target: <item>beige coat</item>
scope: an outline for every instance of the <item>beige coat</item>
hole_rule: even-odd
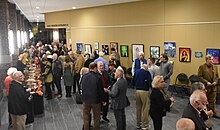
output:
[[[75,61],[75,65],[74,72],[76,73],[80,73],[80,71],[84,64],[84,60],[85,61],[82,55],[79,55],[77,58],[76,63]]]

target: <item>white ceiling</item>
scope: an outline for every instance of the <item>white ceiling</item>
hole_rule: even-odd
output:
[[[17,7],[26,17],[30,22],[44,22],[44,17],[43,13],[52,12],[56,11],[69,10],[73,8],[71,7],[76,7],[76,9],[83,8],[99,6],[106,5],[122,3],[138,1],[141,1],[139,0],[9,0],[10,3],[15,3]],[[39,9],[36,8],[38,5]]]

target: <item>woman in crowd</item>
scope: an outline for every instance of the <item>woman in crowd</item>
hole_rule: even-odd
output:
[[[150,96],[150,115],[153,121],[154,129],[155,130],[162,130],[162,117],[165,116],[167,111],[170,111],[170,107],[171,103],[174,103],[174,99],[172,96],[169,100],[163,88],[164,86],[164,80],[163,76],[158,75],[156,76],[155,76],[152,82],[152,92]]]
[[[70,57],[68,54],[65,58],[64,67],[64,77],[63,75],[64,82],[66,93],[66,97],[71,97],[71,90],[73,83],[72,77],[73,77],[72,71],[73,67],[72,69],[73,63],[71,61]]]

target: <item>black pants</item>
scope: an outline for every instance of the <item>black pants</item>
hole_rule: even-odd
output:
[[[155,130],[162,130],[162,116],[158,115],[155,113],[154,114],[150,114],[151,117],[153,121],[154,129]]]
[[[80,75],[79,73],[75,73],[74,76],[74,81],[73,90],[74,94],[76,91],[76,86],[78,89],[78,91],[81,90],[79,83]]]
[[[58,91],[58,96],[59,94],[62,95],[61,82],[61,77],[59,76],[54,76],[54,82],[56,86]]]
[[[65,86],[66,94],[67,96],[71,96],[71,87],[73,86]]]
[[[126,130],[126,122],[125,109],[118,109],[120,110],[117,109],[112,110],[114,111],[114,113],[116,121],[117,129],[115,130]]]
[[[104,118],[107,117],[109,106],[109,100],[107,100],[103,102],[107,102],[106,103],[105,107],[103,104],[101,109],[103,113],[103,115],[102,117]]]
[[[52,98],[52,94],[51,87],[50,88],[51,84],[52,83],[46,83],[45,81],[45,92],[48,98]]]

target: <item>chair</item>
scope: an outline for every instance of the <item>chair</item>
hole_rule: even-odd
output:
[[[189,96],[190,94],[190,89],[188,85],[189,82],[188,77],[185,73],[181,73],[177,75],[174,86],[173,91],[176,91],[176,93],[182,95],[180,96],[184,97],[184,95]]]
[[[194,74],[190,76],[189,79],[189,80],[191,83],[192,84],[195,82],[200,82],[200,80],[198,76]]]

